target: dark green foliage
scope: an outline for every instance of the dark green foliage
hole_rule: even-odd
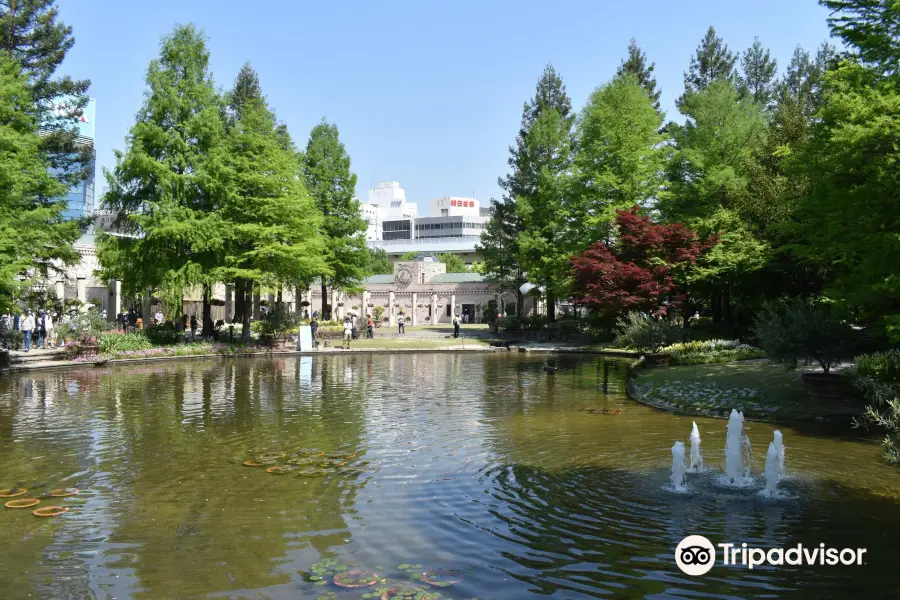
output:
[[[769,50],[764,48],[758,38],[755,38],[753,45],[741,56],[741,73],[739,77],[739,89],[743,95],[750,97],[755,103],[762,107],[768,107],[774,97],[774,86],[777,69],[777,62],[770,57]]]
[[[900,70],[900,5],[894,0],[820,0],[820,4],[832,11],[828,21],[832,34],[843,39],[862,63],[884,75],[897,75]]]
[[[884,352],[858,356],[855,360],[856,366],[851,375],[853,386],[863,394],[869,403],[866,415],[854,424],[860,426],[875,425],[887,431],[883,441],[885,459],[892,464],[900,464],[900,349],[894,349]]]
[[[648,63],[646,53],[643,52],[637,44],[633,37],[630,41],[628,49],[628,58],[623,60],[616,73],[617,77],[627,74],[633,75],[636,79],[638,83],[646,92],[654,108],[659,112],[660,106],[659,100],[661,95],[661,90],[657,89],[657,82],[653,72],[655,68],[655,63]]]
[[[658,352],[661,348],[681,341],[683,336],[683,330],[681,326],[665,318],[658,318],[650,317],[645,314],[635,311],[627,314],[616,322],[617,334],[615,341],[615,345],[620,348],[634,349],[640,351]]]
[[[382,274],[393,274],[393,265],[387,255],[386,250],[379,248],[367,250],[367,257],[366,276]]]
[[[691,59],[689,70],[684,73],[685,93],[679,103],[690,93],[699,91],[704,89],[716,80],[723,80],[734,83],[736,74],[734,68],[738,57],[730,51],[726,43],[717,36],[714,26],[710,26],[697,48],[695,54]]]
[[[826,373],[844,357],[852,356],[853,334],[851,327],[842,319],[837,308],[829,304],[798,299],[787,299],[765,304],[755,319],[754,331],[760,346],[770,358],[794,368],[801,359],[814,358]]]
[[[476,251],[483,261],[482,271],[487,277],[500,283],[503,288],[517,291],[525,281],[520,261],[520,252],[518,238],[522,228],[521,220],[516,211],[515,203],[505,197],[501,202],[491,198],[491,216],[482,233],[480,241],[476,246]]]

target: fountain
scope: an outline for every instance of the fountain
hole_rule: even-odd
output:
[[[777,452],[778,476],[779,480],[784,479],[785,475],[785,450],[782,438],[782,434],[779,430],[775,430],[773,443]]]
[[[690,437],[690,470],[694,472],[698,472],[703,470],[703,459],[700,450],[700,444],[701,440],[699,430],[695,421],[693,422]]]
[[[751,481],[749,477],[750,457],[750,444],[749,439],[744,431],[743,425],[744,417],[742,413],[733,409],[729,418],[727,429],[725,452],[725,476],[719,480],[725,485],[743,487],[747,486]]]
[[[686,491],[684,484],[685,462],[685,448],[683,442],[677,440],[672,448],[672,463],[671,482],[675,491]]]
[[[765,471],[764,473],[766,482],[761,494],[766,497],[774,497],[777,493],[777,485],[780,479],[779,468],[779,452],[775,441],[769,443],[766,458]],[[776,440],[780,442],[780,435],[776,430]]]

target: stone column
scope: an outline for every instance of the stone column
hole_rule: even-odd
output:
[[[412,303],[411,325],[416,327],[417,323],[417,293],[413,291],[412,296],[412,300],[411,305]]]
[[[122,312],[121,297],[121,280],[111,280],[108,285],[108,289],[109,303],[107,313],[107,319],[111,322],[115,322],[116,316]]]
[[[55,281],[55,292],[57,297],[60,301],[64,300],[65,292],[65,286],[64,281],[62,279]]]
[[[434,325],[438,324],[440,320],[440,317],[438,313],[437,298],[437,294],[433,292],[431,303],[431,311],[432,313],[431,324]]]
[[[234,288],[233,284],[225,284],[225,307],[224,305],[225,312],[225,323],[232,323],[233,305],[233,292]]]
[[[370,310],[368,306],[369,300],[369,294],[367,290],[363,290],[362,294],[360,312],[359,316],[361,321],[365,322],[366,315],[370,314]]]
[[[451,324],[452,322],[452,317],[457,314],[456,305],[456,295],[452,293],[451,298]]]
[[[252,296],[252,315],[254,320],[258,320],[260,317],[260,309],[261,297],[258,292],[254,292]]]
[[[149,289],[142,294],[141,302],[142,300],[141,309],[142,316],[144,323],[145,329],[148,326],[153,315],[151,313],[151,293]]]
[[[82,304],[81,310],[82,312],[86,311],[86,305],[87,301],[86,294],[86,278],[82,276],[76,277],[76,297]]]
[[[388,308],[389,324],[392,328],[396,325],[395,312],[395,306],[394,308],[395,300],[395,292],[391,291],[389,293]]]

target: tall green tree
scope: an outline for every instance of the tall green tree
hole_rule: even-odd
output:
[[[69,187],[83,181],[90,175],[93,150],[90,146],[77,143],[78,132],[77,123],[88,100],[86,96],[90,80],[74,80],[69,76],[56,77],[56,73],[75,41],[71,28],[60,21],[55,0],[0,0],[0,49],[21,66],[42,130],[41,150],[57,179]],[[64,107],[62,111],[58,101],[65,99]]]
[[[663,145],[665,137],[659,133],[663,119],[646,90],[633,74],[621,74],[591,94],[578,120],[576,128],[577,152],[575,156],[572,201],[573,221],[579,224],[575,230],[578,250],[582,251],[598,241],[610,242],[617,211],[628,209],[635,205],[644,206],[656,198],[661,188],[668,147]]]
[[[697,48],[695,54],[691,59],[689,69],[684,74],[685,93],[679,100],[679,105],[684,102],[685,97],[691,93],[703,90],[717,80],[723,80],[734,83],[736,77],[735,68],[737,57],[734,53],[730,51],[726,43],[717,35],[714,27],[710,26]]]
[[[177,27],[172,34],[163,38],[159,57],[148,66],[146,99],[127,138],[126,151],[115,151],[116,167],[106,174],[109,190],[103,200],[105,206],[118,213],[117,225],[131,236],[101,235],[98,239],[98,252],[103,273],[108,278],[122,279],[124,288],[133,295],[149,288],[159,288],[170,312],[180,314],[184,290],[193,285],[208,286],[214,282],[213,270],[222,260],[222,223],[219,212],[225,196],[227,180],[220,150],[224,131],[222,101],[215,89],[209,70],[209,55],[203,35],[191,25]]]
[[[331,318],[326,309],[328,288],[334,286],[341,288],[354,288],[365,275],[367,256],[364,234],[366,226],[361,216],[359,202],[354,196],[357,177],[351,170],[350,159],[340,138],[337,126],[324,120],[312,130],[304,155],[304,171],[307,187],[324,219],[323,230],[327,242],[326,259],[328,270],[321,276],[322,311],[326,318]]]
[[[230,130],[224,147],[223,160],[229,181],[228,192],[220,210],[225,241],[224,264],[214,272],[218,280],[237,282],[244,295],[243,302],[246,307],[253,289],[259,285],[278,286],[288,283],[295,285],[329,271],[324,258],[326,243],[321,233],[322,217],[298,173],[294,154],[284,148],[277,134],[275,117],[260,97],[250,97],[242,104],[238,119]],[[244,342],[250,340],[250,311],[244,310],[242,316]]]
[[[616,75],[621,76],[625,74],[631,74],[636,78],[639,84],[646,92],[656,110],[660,111],[660,102],[661,90],[657,90],[657,82],[653,72],[655,68],[655,63],[648,63],[646,53],[641,50],[634,38],[631,38],[628,48],[628,57],[623,60],[617,71]]]
[[[80,233],[79,224],[62,220],[61,214],[66,204],[57,199],[65,193],[66,187],[49,174],[39,135],[39,117],[35,109],[26,77],[16,63],[0,52],[0,307],[8,308],[33,279],[46,277],[60,262],[69,263],[78,261],[78,254],[71,246]]]
[[[506,290],[514,290],[518,295],[517,310],[518,316],[521,316],[522,304],[520,288],[525,282],[524,274],[520,260],[519,235],[522,229],[521,220],[516,211],[515,203],[511,201],[498,201],[491,198],[491,214],[475,250],[482,260],[480,267],[481,272],[491,279],[497,282]]]
[[[884,76],[894,76],[900,73],[900,4],[895,0],[819,0],[821,5],[829,9],[832,13],[828,21],[833,36],[840,37],[851,48],[853,55],[864,65]]]
[[[755,38],[750,48],[744,52],[741,58],[741,72],[738,77],[740,90],[742,94],[749,96],[753,101],[762,107],[768,107],[775,97],[775,82],[777,70],[777,61],[771,58],[769,50],[764,48],[759,39]]]
[[[756,167],[756,159],[765,142],[766,120],[760,108],[748,98],[741,98],[737,89],[728,80],[720,79],[698,92],[688,95],[682,107],[686,123],[673,129],[676,153],[669,167],[668,187],[659,204],[660,210],[669,221],[683,222],[703,236],[718,235],[718,243],[698,263],[689,279],[695,300],[705,299],[711,303],[715,321],[732,322],[732,296],[765,262],[767,249],[741,217],[740,209],[750,191],[749,186],[750,177]]]
[[[367,263],[365,271],[366,276],[385,274],[393,274],[393,266],[385,250],[381,248],[367,249]]]

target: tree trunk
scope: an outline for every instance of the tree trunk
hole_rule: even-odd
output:
[[[236,322],[243,323],[243,314],[245,311],[245,282],[241,279],[237,279],[234,284],[234,288],[233,292],[234,296],[234,311],[231,317],[232,323]]]
[[[731,297],[731,288],[730,284],[726,284],[723,290],[722,299],[722,313],[723,319],[729,331],[733,333],[734,328],[733,325],[733,321]]]
[[[251,296],[253,287],[251,282],[243,280],[241,285],[243,298],[242,300],[242,304],[244,308],[241,319],[242,329],[241,341],[245,343],[249,343],[251,330],[250,325],[251,310],[247,309],[252,300]]]
[[[547,314],[548,320],[551,324],[556,321],[556,299],[554,293],[547,291]]]
[[[202,325],[201,336],[208,338],[212,337],[214,332],[211,314],[211,300],[212,290],[210,285],[205,284],[203,288],[203,294]]]
[[[714,323],[720,323],[722,320],[722,294],[720,289],[716,288],[711,295],[712,319]]]
[[[279,285],[276,298],[276,307],[280,310],[283,304],[283,298],[282,287],[283,286]]]
[[[521,319],[523,315],[523,310],[524,296],[519,288],[517,288],[517,299],[516,316]]]
[[[321,309],[322,313],[321,318],[323,320],[330,320],[330,316],[327,311],[327,287],[323,280],[321,287],[322,300],[321,305],[322,303]]]

